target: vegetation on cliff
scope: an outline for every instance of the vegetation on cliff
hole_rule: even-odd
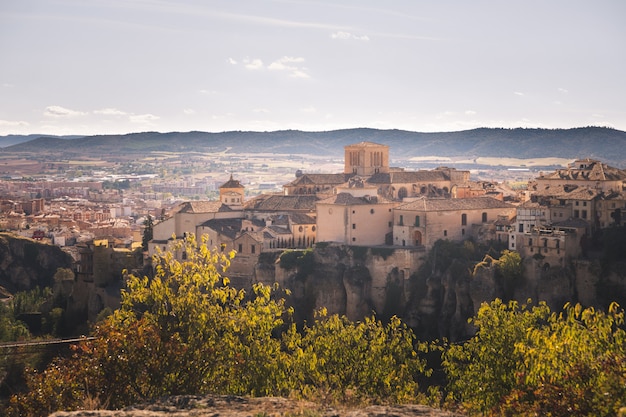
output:
[[[615,302],[605,311],[568,304],[562,311],[554,312],[545,303],[485,302],[471,321],[476,335],[462,343],[449,343],[444,340],[427,345],[418,341],[412,331],[395,315],[385,322],[371,316],[355,323],[342,316],[327,314],[322,308],[312,322],[296,326],[278,288],[257,284],[250,293],[232,287],[224,274],[234,254],[213,251],[190,235],[177,249],[188,254],[184,261],[175,260],[176,250],[156,256],[154,278],[129,275],[120,308],[98,324],[92,332],[93,339],[76,344],[70,356],[56,358],[45,370],[27,372],[28,390],[13,395],[6,415],[45,415],[58,409],[114,408],[169,395],[200,394],[231,394],[257,396],[282,396],[346,404],[430,402],[472,415],[499,415],[610,416],[626,405],[626,335],[623,312]],[[484,258],[482,266],[495,265],[504,280],[516,280],[520,273],[520,260],[510,251]],[[287,253],[280,261],[295,267],[309,267],[311,253]],[[479,259],[469,243],[460,249],[442,245],[431,266],[444,262],[444,252],[462,250],[466,258]],[[441,355],[442,378],[432,379],[426,359]]]
[[[252,294],[231,287],[223,274],[234,255],[211,251],[204,242],[198,243],[192,235],[177,248],[187,253],[186,261],[177,261],[171,251],[155,258],[155,276],[151,279],[129,275],[120,308],[94,328],[93,339],[76,345],[71,356],[54,360],[44,371],[27,373],[29,391],[13,396],[8,415],[44,415],[58,409],[80,409],[88,404],[116,408],[144,400],[169,395],[215,393],[222,394],[273,395],[345,401],[408,402],[419,396],[417,378],[429,372],[415,350],[415,339],[411,331],[396,318],[385,324],[373,317],[356,324],[341,317],[320,315],[314,322],[299,331],[289,320],[290,313],[283,300],[274,298],[274,288],[256,284]]]

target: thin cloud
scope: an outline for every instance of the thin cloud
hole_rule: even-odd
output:
[[[296,65],[305,62],[304,58],[300,57],[291,57],[285,56],[271,63],[268,67],[269,70],[282,71],[288,72],[291,77],[298,78],[310,78],[305,67],[303,67]]]
[[[563,88],[558,88],[558,90],[560,93],[567,94],[569,91],[567,89]]]
[[[131,115],[129,116],[129,120],[133,123],[149,123],[156,120],[160,119],[160,117],[150,114],[145,114],[141,115]]]
[[[22,121],[16,121],[0,120],[0,127],[24,127],[29,126],[29,123]]]
[[[123,116],[127,115],[127,113],[123,111],[113,108],[105,108],[98,110],[94,111],[95,114],[110,116]]]
[[[470,110],[466,110],[465,113],[467,115],[476,115],[477,113],[476,111]]]
[[[238,62],[234,59],[229,57],[228,60],[228,62],[232,65],[237,65]]]
[[[246,68],[252,70],[256,70],[263,69],[264,67],[263,61],[260,59],[253,59],[251,60],[246,58],[246,59],[242,60]]]
[[[331,38],[333,39],[346,40],[369,41],[371,39],[366,35],[361,35],[361,36],[353,34],[349,32],[341,31],[339,31],[332,34],[331,33]]]
[[[187,115],[195,115],[197,113],[194,109],[188,108],[187,109],[183,109],[183,113]]]
[[[512,94],[514,94],[518,96],[522,96],[526,95],[522,92],[517,92],[517,91]]]
[[[55,117],[73,117],[86,115],[89,113],[69,109],[59,106],[48,106],[44,111],[44,116]]]

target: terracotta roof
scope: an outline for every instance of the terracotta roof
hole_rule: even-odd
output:
[[[234,180],[231,173],[230,179],[225,183],[218,188],[245,188],[240,182],[239,180]]]
[[[560,222],[554,223],[553,226],[559,228],[585,228],[590,225],[589,224],[588,222],[580,218],[571,218]]]
[[[348,193],[339,193],[326,199],[319,201],[320,204],[350,205],[369,205],[383,203],[387,203],[392,202],[380,196],[362,197],[355,197]]]
[[[290,213],[289,216],[293,224],[315,224],[316,220],[312,217],[308,215],[301,213]]]
[[[574,180],[601,181],[609,181],[626,180],[626,171],[615,168],[602,163],[596,160],[587,159],[585,160],[579,160],[566,169],[559,169],[552,173],[543,176],[539,179]],[[584,168],[577,167],[574,165],[584,163]]]
[[[315,210],[315,203],[320,199],[314,195],[295,195],[291,196],[277,195],[262,195],[245,203],[245,209],[249,210],[270,211],[307,210],[311,211]]]
[[[202,227],[206,227],[211,229],[232,239],[234,239],[241,230],[242,228],[242,219],[211,219],[201,224]]]
[[[515,206],[490,197],[476,197],[474,198],[438,199],[423,198],[401,205],[396,209],[400,210],[431,211],[471,210],[480,209],[509,208],[513,208]]]
[[[347,174],[341,173],[339,174],[304,174],[291,182],[285,185],[286,186],[313,185],[317,184],[322,185],[338,185],[347,182],[349,178],[355,174]]]
[[[233,210],[219,201],[189,201],[181,204],[176,212],[181,213],[205,213],[226,212],[234,211]]]
[[[206,227],[211,229],[219,233],[227,236],[231,238],[235,238],[239,232],[241,232],[243,228],[243,219],[211,219],[201,224],[202,227]],[[260,230],[265,227],[265,223],[257,220],[247,220],[252,222],[254,228]]]
[[[575,185],[552,185],[536,191],[535,195],[541,197],[550,197],[558,199],[581,200],[585,200],[589,201],[595,199],[601,192],[593,188],[586,187],[582,187]]]
[[[371,176],[367,181],[368,183],[377,184],[394,184],[413,183],[424,182],[447,181],[451,180],[445,172],[435,170],[431,171],[427,171],[404,171],[385,173],[377,173]]]

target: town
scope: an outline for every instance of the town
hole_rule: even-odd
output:
[[[585,255],[586,243],[598,229],[626,224],[626,172],[593,159],[575,160],[566,168],[540,174],[521,189],[514,190],[505,183],[471,180],[470,171],[446,167],[412,171],[390,166],[388,145],[363,142],[345,146],[343,173],[310,173],[297,171],[295,179],[284,184],[279,192],[263,192],[263,186],[252,197],[233,172],[225,180],[192,184],[214,194],[214,199],[181,201],[174,198],[164,199],[163,190],[175,191],[161,184],[153,187],[141,182],[131,188],[130,178],[119,177],[114,187],[106,187],[107,181],[84,181],[4,180],[0,182],[0,229],[60,246],[74,257],[76,275],[90,282],[109,281],[110,277],[98,277],[111,269],[93,261],[94,251],[100,251],[120,269],[137,264],[134,253],[141,250],[145,261],[159,251],[167,250],[172,241],[193,234],[206,237],[209,246],[238,252],[228,273],[235,277],[250,277],[261,253],[310,248],[320,242],[355,246],[409,248],[415,250],[429,250],[438,239],[457,241],[471,239],[481,242],[497,241],[524,257],[539,256],[549,265],[563,266],[567,260]],[[152,229],[147,240],[145,227]]]

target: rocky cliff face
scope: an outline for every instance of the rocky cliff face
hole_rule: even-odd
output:
[[[626,264],[601,267],[598,261],[575,261],[564,267],[551,267],[532,257],[523,261],[524,277],[515,282],[505,282],[492,265],[474,270],[475,262],[459,257],[445,257],[402,248],[390,249],[328,246],[311,251],[307,261],[293,262],[286,266],[276,259],[257,265],[255,272],[257,281],[269,283],[277,282],[292,292],[286,299],[294,307],[296,321],[313,320],[316,309],[326,307],[329,313],[344,314],[352,320],[358,320],[375,312],[381,320],[397,314],[413,329],[420,340],[428,340],[445,337],[453,341],[465,339],[473,334],[473,328],[466,321],[478,311],[482,302],[490,302],[496,298],[517,300],[523,303],[530,299],[534,302],[543,300],[554,310],[560,310],[566,302],[579,302],[584,305],[605,308],[612,300],[626,306]]]
[[[40,243],[31,239],[24,238],[8,233],[0,233],[0,284],[10,293],[31,289],[37,286],[43,287],[52,286],[54,275],[58,268],[72,268],[72,257],[62,251],[59,247]]]

